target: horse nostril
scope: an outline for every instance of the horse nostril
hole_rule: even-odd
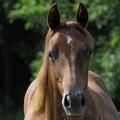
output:
[[[64,105],[66,108],[70,108],[71,107],[71,103],[69,95],[66,95],[64,101]]]
[[[85,97],[83,93],[81,93],[80,98],[81,102],[81,106],[85,106],[86,102]]]
[[[73,94],[72,96],[68,95],[65,95],[64,100],[63,98],[63,103],[64,107],[68,109],[76,107],[81,107],[79,106],[83,107],[87,104],[86,103],[85,97],[83,93],[81,93],[76,96]]]

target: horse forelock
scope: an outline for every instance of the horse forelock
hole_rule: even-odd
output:
[[[53,34],[57,32],[61,32],[65,34],[67,34],[72,37],[76,37],[74,36],[77,35],[73,33],[81,34],[85,37],[86,37],[87,41],[93,46],[94,46],[94,43],[92,35],[85,29],[87,28],[84,28],[78,23],[74,21],[69,21],[65,19],[63,19],[60,21],[60,25],[54,30],[53,31],[54,33]],[[72,36],[71,33],[68,32],[70,31],[73,32]]]

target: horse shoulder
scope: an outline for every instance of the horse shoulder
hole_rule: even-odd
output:
[[[93,82],[89,83],[88,86],[87,91],[89,91],[89,96],[90,97],[86,99],[90,99],[93,100],[89,102],[90,106],[88,104],[89,108],[88,106],[89,110],[90,108],[94,110],[95,109],[97,113],[96,113],[98,117],[96,118],[107,120],[119,120],[119,117],[116,109],[111,99],[105,92],[103,89]],[[86,96],[88,95],[86,92],[87,95]],[[92,101],[92,105],[91,103]]]
[[[29,86],[26,92],[24,99],[24,116],[25,116],[24,120],[44,120],[45,118],[44,109],[40,111],[38,111],[38,112],[34,114],[35,113],[30,113],[28,110],[32,96],[33,96],[36,86],[37,80],[34,80]]]
[[[34,80],[29,86],[25,94],[24,101],[24,114],[25,116],[28,110],[29,105],[30,103],[31,97],[33,94],[35,90],[36,82],[36,80]]]
[[[88,84],[93,83],[97,85],[107,94],[110,99],[111,99],[110,93],[109,92],[102,78],[97,74],[91,71],[89,71],[88,76]]]
[[[99,118],[107,120],[119,120],[118,114],[116,109],[112,101],[109,93],[107,88],[102,79],[100,76],[93,72],[89,71],[88,78],[89,79],[88,82],[88,86],[87,91],[89,91],[89,97],[91,97],[92,101],[94,104],[94,106],[91,106],[90,104],[90,108],[96,109],[97,112],[97,116],[99,116]],[[88,95],[87,93],[86,97]]]

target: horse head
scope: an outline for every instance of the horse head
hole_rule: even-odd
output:
[[[53,4],[51,8],[48,13],[47,19],[47,23],[49,28],[49,33],[51,33],[51,37],[50,37],[48,42],[47,53],[49,58],[51,71],[53,77],[52,81],[53,87],[56,92],[57,89],[60,93],[62,97],[62,104],[65,111],[68,116],[73,117],[80,117],[84,112],[84,111],[86,104],[85,94],[84,93],[87,87],[88,81],[88,70],[89,60],[93,50],[93,46],[92,39],[91,35],[87,32],[86,27],[88,23],[88,13],[86,7],[81,3],[80,3],[77,11],[75,17],[75,21],[71,21],[63,20],[60,19],[60,14],[57,7],[57,4]]]

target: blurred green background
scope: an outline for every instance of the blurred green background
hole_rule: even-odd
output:
[[[95,44],[94,53],[91,58],[90,65],[90,69],[100,75],[104,80],[111,94],[114,103],[118,111],[120,111],[120,0],[80,0],[82,1],[76,0],[0,0],[0,120],[20,120],[24,119],[23,111],[23,107],[24,95],[30,83],[36,76],[39,70],[42,63],[43,52],[44,46],[45,37],[47,32],[46,17],[48,11],[51,5],[55,2],[57,3],[61,14],[61,18],[68,18],[69,20],[73,20],[79,2],[83,2],[87,6],[89,13],[89,24],[87,28],[92,35],[94,39]]]

